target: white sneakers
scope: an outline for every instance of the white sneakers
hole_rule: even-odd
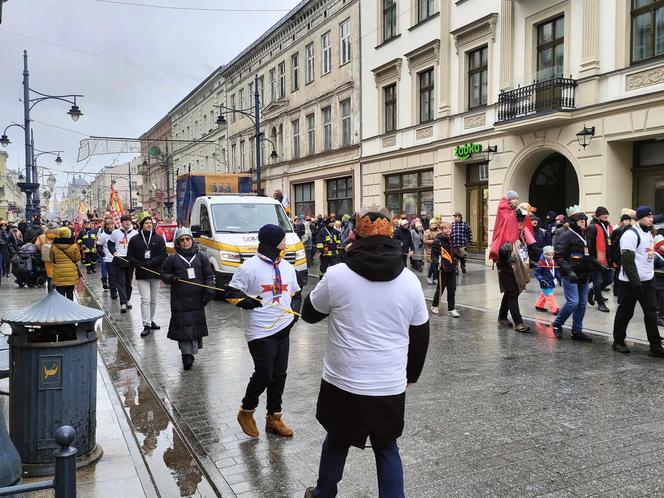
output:
[[[430,285],[434,284],[433,283],[433,279],[431,277],[427,277],[427,283]]]
[[[459,318],[461,316],[460,315],[456,309],[448,312],[448,316],[455,318]],[[437,307],[432,306],[431,308],[431,312],[434,314],[439,314],[439,308]]]

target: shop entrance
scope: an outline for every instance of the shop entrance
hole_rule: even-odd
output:
[[[537,212],[540,217],[544,217],[549,211],[554,211],[559,214],[564,214],[566,208],[579,203],[579,185],[577,176],[573,166],[568,159],[561,154],[556,152],[549,155],[540,162],[532,176],[530,184],[528,202],[533,206],[537,207]]]
[[[653,141],[637,143],[635,145],[634,180],[633,205],[636,206],[646,205],[652,208],[656,214],[664,214],[664,141],[659,141]]]
[[[488,175],[488,163],[482,164],[477,164],[469,165],[466,172],[467,176],[466,181],[467,203],[466,207],[467,219],[465,220],[470,226],[472,231],[473,239],[472,243],[468,246],[468,252],[481,253],[488,247],[488,235],[489,213],[488,204],[489,198]]]

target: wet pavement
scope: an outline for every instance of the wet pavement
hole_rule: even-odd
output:
[[[664,395],[661,385],[664,363],[637,349],[630,355],[614,354],[605,340],[583,345],[568,339],[557,341],[542,323],[531,336],[496,327],[494,314],[464,308],[462,318],[433,317],[430,351],[421,380],[407,392],[406,428],[399,442],[404,463],[407,496],[617,496],[664,495]],[[96,279],[88,283],[93,294],[111,315],[114,334],[106,333],[99,347],[145,454],[151,454],[156,464],[163,462],[163,474],[175,480],[181,497],[194,490],[204,496],[202,488],[208,481],[225,496],[301,497],[306,486],[314,484],[324,432],[314,417],[327,329],[325,321],[314,326],[300,322],[292,330],[289,372],[284,399],[285,420],[296,430],[292,440],[263,434],[264,398],[255,415],[262,435],[252,440],[243,434],[234,419],[253,366],[241,328],[242,318],[239,309],[218,301],[208,304],[207,314],[210,333],[191,371],[183,371],[178,344],[165,338],[169,314],[169,288],[161,286],[157,320],[164,328],[142,340],[138,291],[131,300],[135,308],[125,315]],[[339,497],[368,497],[377,495],[373,454],[351,449]],[[165,455],[181,456],[173,461]]]

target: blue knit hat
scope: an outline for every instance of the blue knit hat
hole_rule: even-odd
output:
[[[648,216],[654,215],[653,214],[653,212],[651,208],[647,206],[641,206],[637,208],[636,213],[636,220],[639,220]]]
[[[272,224],[266,224],[259,229],[258,236],[259,243],[264,244],[268,246],[276,248],[284,239],[286,234],[284,230],[280,227],[276,225]]]

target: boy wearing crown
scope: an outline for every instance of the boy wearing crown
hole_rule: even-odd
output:
[[[300,289],[294,267],[284,259],[285,232],[280,226],[268,224],[260,228],[258,235],[259,244],[256,255],[246,260],[234,275],[226,292],[225,300],[245,310],[243,314],[246,338],[255,369],[249,381],[237,418],[244,433],[252,437],[258,437],[259,433],[253,416],[261,394],[267,390],[267,411],[265,431],[290,438],[294,431],[282,421],[282,396],[284,391],[287,373],[289,350],[289,333],[296,320],[290,310],[299,311]]]
[[[328,433],[322,447],[317,486],[306,489],[305,497],[332,497],[337,495],[337,486],[342,477],[348,451],[351,446],[363,449],[368,438],[375,453],[378,477],[379,496],[404,496],[403,469],[396,440],[403,432],[406,387],[417,381],[424,365],[429,338],[429,317],[420,281],[404,264],[400,242],[391,238],[392,228],[386,211],[371,206],[356,215],[356,239],[348,246],[344,263],[331,267],[316,287],[307,297],[303,306],[302,319],[314,324],[328,317],[328,339],[318,400],[316,417]],[[390,310],[386,310],[385,303],[396,303]]]

